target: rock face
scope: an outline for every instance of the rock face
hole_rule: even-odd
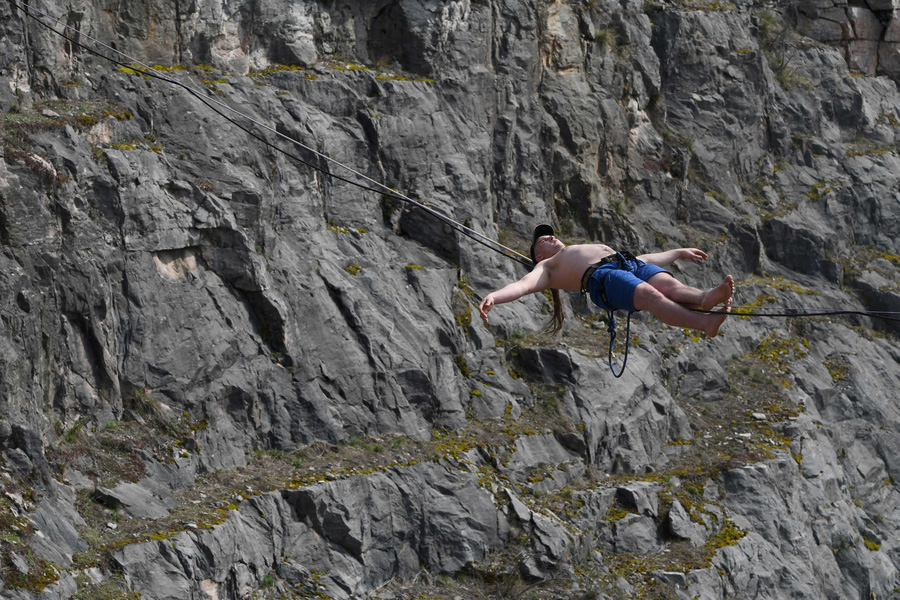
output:
[[[525,273],[523,268],[343,168],[343,164],[523,253],[536,222],[552,222],[565,240],[602,242],[638,253],[682,246],[708,250],[708,264],[671,266],[675,276],[705,289],[732,272],[744,309],[900,310],[900,169],[896,7],[890,4],[805,3],[774,13],[746,3],[453,1],[116,3],[84,0],[40,5],[56,22],[11,2],[0,5],[0,467],[0,594],[5,598],[140,597],[145,599],[495,597],[580,598],[891,598],[900,590],[900,410],[894,401],[900,378],[896,323],[861,316],[728,319],[719,338],[706,340],[636,313],[625,376],[610,374],[602,316],[577,293],[565,295],[567,326],[558,338],[539,334],[548,304],[541,294],[495,308],[489,330],[475,317],[480,297]],[[40,24],[77,29],[68,41]]]
[[[900,19],[894,1],[884,2],[879,0],[870,2],[825,2],[797,3],[796,8],[796,24],[798,32],[813,39],[843,48],[849,68],[854,73],[866,75],[884,75],[896,81],[900,78],[900,44]]]

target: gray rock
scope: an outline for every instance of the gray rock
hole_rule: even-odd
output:
[[[854,32],[856,39],[863,40],[878,41],[882,39],[882,35],[884,28],[875,14],[870,10],[860,7],[848,7],[846,13]]]
[[[658,516],[658,488],[655,484],[647,482],[636,482],[627,486],[619,487],[616,491],[616,498],[621,505],[635,510],[638,514],[655,518]]]
[[[667,519],[668,529],[669,533],[679,539],[688,540],[696,546],[702,546],[709,539],[709,534],[705,526],[693,521],[688,513],[678,500],[674,500],[668,514]]]
[[[126,482],[118,484],[115,488],[111,489],[99,487],[95,490],[94,495],[98,502],[114,508],[120,508],[137,518],[154,520],[166,517],[169,513],[162,501],[153,495],[140,485]]]
[[[69,569],[72,565],[72,557],[77,552],[82,552],[88,549],[88,544],[81,536],[76,528],[86,524],[74,508],[74,493],[62,486],[57,486],[59,491],[55,500],[44,500],[28,517],[34,527],[36,534],[32,541],[31,547],[37,555],[53,564]]]
[[[78,470],[73,468],[67,468],[63,478],[63,483],[70,485],[77,491],[89,489],[94,489],[94,483]]]
[[[407,577],[418,573],[420,561],[427,561],[439,572],[456,572],[469,562],[482,560],[489,549],[498,548],[505,533],[505,523],[486,491],[478,487],[472,474],[451,474],[438,465],[426,466],[349,479],[278,493],[265,494],[246,502],[222,525],[214,529],[180,533],[170,542],[135,543],[116,552],[116,562],[133,575],[140,589],[157,598],[174,598],[200,588],[200,580],[212,580],[215,589],[255,589],[264,574],[274,568],[273,556],[291,556],[291,562],[328,574],[321,581],[326,593],[342,597],[377,586],[389,579],[388,572]],[[240,558],[242,570],[232,569]]]
[[[669,571],[655,571],[654,575],[660,580],[671,585],[675,586],[680,589],[685,589],[687,586],[687,579],[684,573]]]
[[[900,42],[900,21],[895,16],[890,19],[885,29],[883,41],[893,43]]]
[[[509,490],[504,490],[510,502],[510,504],[517,519],[522,522],[527,523],[531,518],[532,511],[513,493]]]
[[[536,466],[547,465],[547,475],[551,481],[561,474],[558,467],[566,463],[580,462],[580,456],[573,453],[561,444],[553,435],[537,435],[522,436],[516,441],[514,451],[504,466],[504,470],[508,469],[510,477],[521,482],[525,482],[527,473]],[[564,486],[563,485],[553,486],[557,489]]]
[[[857,282],[858,288],[872,310],[895,312],[900,305],[900,295],[894,289],[892,282],[874,271],[863,272]],[[884,324],[887,328],[896,329],[895,323],[888,322]]]
[[[871,40],[852,40],[848,43],[847,54],[849,68],[854,72],[874,76],[877,72],[879,57],[879,50],[880,42]]]
[[[658,550],[662,545],[656,530],[656,525],[652,519],[641,515],[630,514],[617,522],[615,526],[615,547],[617,552],[640,555],[653,553]]]
[[[878,48],[878,73],[896,79],[900,73],[900,43],[894,42],[880,42]]]
[[[6,459],[14,471],[23,475],[29,475],[32,471],[34,466],[26,453],[18,448],[14,448],[7,450],[4,454]]]
[[[897,3],[896,0],[867,0],[867,4],[870,9],[874,11],[892,11],[900,8],[900,4]]]
[[[30,573],[30,568],[27,561],[24,556],[15,553],[11,553],[10,560],[13,566],[16,570],[20,576],[26,576]]]
[[[846,14],[840,15],[832,10],[831,18],[824,18],[821,12],[817,13],[812,19],[802,14],[798,19],[798,31],[804,35],[823,42],[836,42],[849,38],[851,33]]]
[[[811,274],[820,272],[822,259],[825,253],[826,243],[824,236],[799,227],[794,223],[784,219],[774,218],[767,223],[763,231],[764,241],[770,258],[785,264],[795,271]]]
[[[693,361],[688,364],[679,384],[679,392],[685,397],[700,398],[713,400],[721,397],[722,392],[727,384],[727,374],[720,364],[709,356],[695,362]]]

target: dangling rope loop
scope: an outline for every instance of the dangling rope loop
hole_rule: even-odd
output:
[[[618,379],[623,374],[627,364],[628,355],[630,343],[630,322],[633,312],[629,311],[626,321],[626,332],[625,347],[622,366],[618,374],[613,366],[614,350],[614,343],[617,335],[616,328],[616,318],[613,311],[607,311],[609,325],[607,330],[610,335],[608,362],[613,375]]]

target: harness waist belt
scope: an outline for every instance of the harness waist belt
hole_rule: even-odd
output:
[[[635,258],[629,251],[622,251],[624,252],[609,254],[598,262],[589,266],[584,273],[581,280],[581,293],[589,293],[589,286],[590,278],[597,269],[611,262],[619,260],[620,256],[626,260],[634,260]]]

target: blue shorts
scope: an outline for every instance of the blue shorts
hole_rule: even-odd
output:
[[[602,309],[609,311],[619,310],[636,311],[633,302],[634,293],[638,285],[659,273],[671,273],[656,265],[646,263],[630,256],[624,258],[620,253],[619,258],[596,268],[590,276],[587,289],[593,302]]]

